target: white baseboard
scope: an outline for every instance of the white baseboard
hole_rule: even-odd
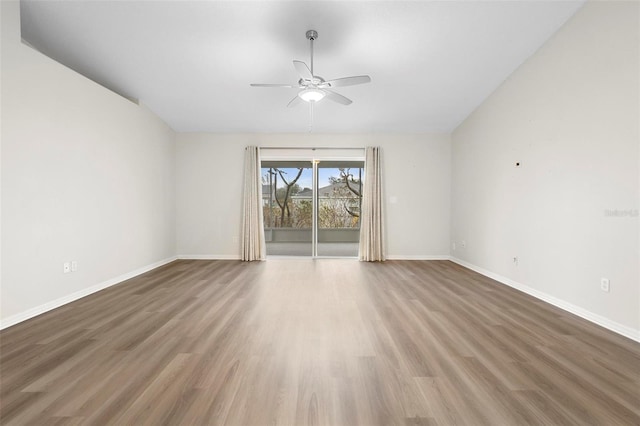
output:
[[[185,254],[181,255],[177,255],[177,259],[184,260],[241,260],[241,256],[239,255],[196,255]]]
[[[23,312],[4,319],[0,322],[0,330],[4,329],[69,303],[84,297],[132,278],[169,263],[177,259],[177,257],[171,257],[166,259],[150,264],[106,281],[78,291],[71,294],[46,303]]]
[[[239,260],[242,258],[238,255],[197,255],[183,254],[177,256],[178,259],[183,260]],[[447,255],[389,255],[385,258],[388,260],[449,260],[451,256]],[[290,259],[303,258],[309,258],[304,256],[284,256],[272,255],[268,257],[280,259],[286,258]],[[352,257],[353,259],[357,259],[357,257]]]
[[[451,261],[476,272],[508,286],[516,289],[559,308],[571,313],[605,328],[635,341],[640,342],[640,331],[619,323],[557,298],[500,275],[484,269],[475,265],[454,257],[450,257]]]
[[[450,255],[387,255],[386,258],[388,260],[450,260]]]

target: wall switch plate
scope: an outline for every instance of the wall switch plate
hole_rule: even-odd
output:
[[[72,261],[71,264],[71,272],[76,272],[78,269],[78,262],[76,261]]]
[[[71,267],[70,262],[64,262],[63,265],[63,273],[67,273],[71,272]]]
[[[609,292],[610,290],[610,280],[606,278],[601,278],[601,280],[600,287],[603,292]]]

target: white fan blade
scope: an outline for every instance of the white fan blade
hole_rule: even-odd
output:
[[[290,108],[299,105],[302,101],[302,99],[298,96],[296,95],[286,106]]]
[[[345,105],[349,105],[353,102],[351,100],[342,95],[327,89],[323,89],[323,90],[326,94],[326,98],[338,103]]]
[[[255,87],[273,87],[292,88],[296,88],[299,86],[294,86],[287,84],[258,84],[252,83],[254,84],[250,84],[250,86]]]
[[[294,59],[293,63],[296,70],[301,77],[305,80],[313,80],[313,76],[310,70],[307,65],[303,62],[295,60]]]
[[[339,87],[348,86],[367,83],[371,82],[371,78],[367,75],[362,75],[360,76],[355,76],[340,78],[332,80],[327,81],[321,84],[320,87]]]

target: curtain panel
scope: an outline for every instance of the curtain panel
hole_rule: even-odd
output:
[[[249,146],[245,148],[244,179],[243,209],[242,224],[241,247],[241,260],[246,261],[265,260],[266,256],[266,249],[263,225],[262,196],[261,168],[260,153],[259,148],[255,146]]]
[[[366,147],[365,170],[365,175],[363,191],[361,218],[360,240],[359,245],[359,261],[385,261],[384,237],[383,196],[381,166],[381,149],[378,147]]]

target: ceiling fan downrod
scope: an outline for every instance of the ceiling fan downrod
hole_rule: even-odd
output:
[[[310,70],[312,75],[314,75],[314,71],[313,50],[313,44],[314,40],[318,38],[318,34],[317,31],[313,30],[308,30],[306,33],[306,38],[311,41],[310,42],[310,51],[311,55],[310,60]]]

